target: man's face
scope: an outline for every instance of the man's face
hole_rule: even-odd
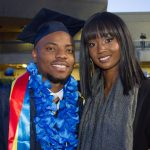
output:
[[[62,31],[58,31],[49,34],[40,39],[37,43],[32,53],[33,58],[38,67],[39,71],[43,76],[43,79],[50,79],[52,83],[53,82],[59,82],[65,80],[71,73],[72,72],[75,61],[74,54],[74,47],[72,41],[72,39],[68,33]]]

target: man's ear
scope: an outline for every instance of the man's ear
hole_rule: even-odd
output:
[[[35,63],[37,62],[37,50],[34,48],[32,51],[32,57]]]

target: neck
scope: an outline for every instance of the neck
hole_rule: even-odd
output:
[[[45,80],[49,80],[49,81],[51,85],[51,90],[54,94],[55,93],[61,90],[65,84],[66,81],[64,80],[65,81],[60,81],[54,82],[51,80],[44,77],[43,78],[43,82]]]
[[[52,83],[51,81],[51,87],[52,85],[51,91],[55,93],[59,91],[63,88],[64,84],[58,83]]]
[[[104,91],[106,97],[108,95],[110,91],[118,76],[118,71],[106,71],[103,73],[104,77]]]

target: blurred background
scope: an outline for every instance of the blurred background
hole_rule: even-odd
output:
[[[85,20],[90,17],[93,13],[101,11],[108,11],[113,12],[120,16],[126,23],[132,35],[136,49],[137,56],[144,72],[146,76],[150,76],[150,4],[149,0],[143,0],[141,4],[141,0],[80,0],[29,0],[31,1],[23,0],[1,0],[0,3],[0,80],[14,80],[16,77],[24,72],[28,62],[32,59],[31,57],[31,53],[33,45],[28,43],[23,43],[22,41],[18,41],[17,37],[24,27],[41,8],[46,8],[66,14]],[[78,71],[79,67],[78,63],[79,59],[79,55],[80,39],[81,31],[74,36],[74,38],[76,45],[76,64],[74,68],[73,75],[79,81],[79,75]]]

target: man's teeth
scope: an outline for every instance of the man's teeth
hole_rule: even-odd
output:
[[[66,66],[64,65],[52,65],[58,68],[66,68]]]

